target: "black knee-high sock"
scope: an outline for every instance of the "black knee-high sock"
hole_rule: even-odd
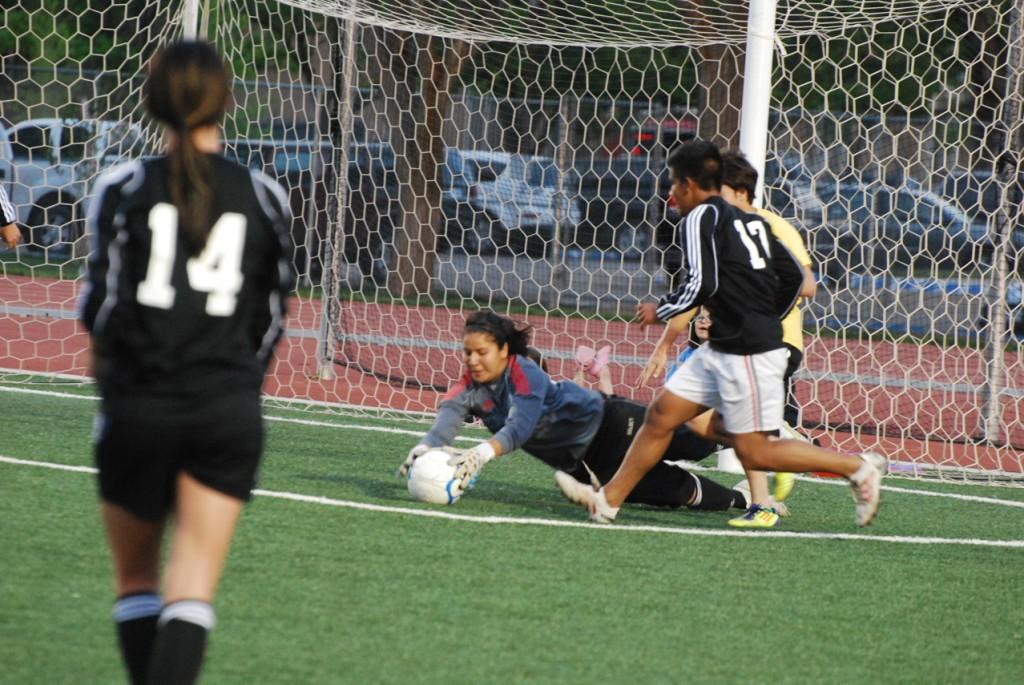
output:
[[[161,610],[161,602],[159,596],[152,592],[142,592],[124,595],[118,598],[114,604],[113,615],[116,626],[121,654],[129,675],[132,685],[145,685],[149,662],[156,634],[158,617]]]
[[[689,474],[693,481],[693,492],[687,501],[688,508],[700,510],[708,510],[719,511],[731,508],[746,509],[747,503],[744,495],[740,492],[721,485],[709,479],[691,473]]]
[[[194,600],[182,600],[166,605],[160,615],[156,641],[149,667],[148,685],[191,685],[196,682],[202,665],[208,633],[214,626],[215,619],[213,610],[208,602]]]

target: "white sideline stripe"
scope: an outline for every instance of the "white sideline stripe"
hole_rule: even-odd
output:
[[[881,489],[885,491],[906,494],[948,498],[963,501],[968,501],[1002,505],[1011,507],[1024,508],[1024,501],[1007,500],[960,494],[928,491],[888,485],[882,485]],[[847,481],[843,478],[821,478],[798,475],[797,479],[804,482],[848,487]]]
[[[303,419],[271,416],[265,415],[264,420],[323,427],[362,430],[409,435],[421,437],[425,434],[425,430],[418,431],[406,429],[380,427]],[[35,389],[4,386],[0,386],[0,392],[5,392],[35,395],[40,395],[58,398],[98,401],[100,397],[93,395],[87,395]],[[480,438],[457,436],[456,440],[472,442],[479,442]]]
[[[268,421],[273,421],[320,427],[352,429],[386,433],[407,435],[421,437],[425,435],[426,431],[394,428],[379,427],[356,424],[346,424],[331,422],[271,416],[264,415],[264,419]],[[456,436],[455,440],[466,442],[480,442],[482,438],[477,438],[465,436]]]
[[[401,410],[382,407],[369,407],[348,403],[280,397],[265,394],[264,399],[275,404],[291,404],[303,406],[312,406],[336,409],[351,409],[373,414],[398,414],[412,416],[422,419],[435,416],[435,412],[415,410]],[[0,367],[0,375],[27,376],[35,376],[63,380],[74,381],[83,386],[95,386],[95,381],[91,376],[37,371],[29,371]],[[0,386],[0,390],[29,392],[24,389],[18,389],[8,386]],[[57,397],[81,397],[78,395],[66,395],[52,394]],[[48,395],[51,391],[37,391],[33,393]]]
[[[98,401],[100,397],[93,395],[87,395],[26,388],[4,386],[0,386],[0,392],[5,392],[34,395],[40,395],[60,398],[86,400]]]
[[[943,493],[892,486],[882,486],[882,490],[906,494],[911,494],[936,497],[945,497],[962,501],[967,501],[998,504],[1011,507],[1024,508],[1024,502],[1020,501],[1006,500],[967,495],[963,495],[952,493]]]
[[[668,534],[713,537],[806,539],[811,540],[853,540],[913,544],[959,545],[1004,548],[1024,548],[1024,540],[994,540],[971,538],[954,538],[871,535],[842,533],[823,533],[780,531],[748,531],[714,530],[645,525],[608,525],[577,521],[522,517],[484,516],[473,516],[426,509],[415,509],[350,501],[295,493],[255,489],[252,494],[262,497],[372,512],[397,514],[475,523],[494,524],[529,525],[547,527],[578,528],[607,531],[664,533]],[[95,473],[97,469],[19,459],[0,455],[0,463],[31,466],[76,472]]]
[[[95,467],[78,466],[26,460],[0,455],[0,462],[16,465],[23,465],[58,470],[92,474],[98,473]]]

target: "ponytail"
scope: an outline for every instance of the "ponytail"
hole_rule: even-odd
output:
[[[198,254],[204,249],[211,226],[211,218],[212,192],[210,184],[210,166],[205,154],[199,151],[186,131],[177,137],[177,144],[167,153],[168,167],[168,190],[172,201],[179,210],[179,227],[191,257]]]
[[[145,89],[146,106],[153,117],[173,130],[176,140],[167,153],[168,174],[167,185],[168,194],[179,212],[179,228],[191,257],[202,251],[212,226],[212,209],[213,199],[210,163],[206,155],[196,148],[191,134],[199,127],[220,124],[231,100],[231,77],[228,69],[213,46],[201,41],[179,41],[166,46],[152,61]]]

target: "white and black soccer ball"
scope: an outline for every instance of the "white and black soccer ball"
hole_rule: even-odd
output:
[[[410,494],[417,500],[429,503],[447,505],[456,503],[464,492],[454,476],[455,467],[448,464],[451,455],[443,449],[433,447],[415,460],[408,474],[407,485]]]

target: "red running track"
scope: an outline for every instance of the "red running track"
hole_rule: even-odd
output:
[[[804,424],[834,426],[814,432],[827,444],[846,450],[876,449],[899,461],[1024,472],[1024,454],[1010,446],[998,447],[971,441],[982,434],[982,405],[987,366],[981,350],[834,338],[814,338],[805,350],[804,375],[794,386],[804,411]],[[291,299],[288,337],[282,342],[264,388],[270,396],[411,411],[434,411],[442,390],[462,373],[459,349],[463,313],[441,308],[355,302],[342,302],[341,331],[352,337],[338,347],[335,356],[349,365],[336,364],[334,379],[320,379],[316,352],[320,301]],[[73,314],[79,282],[5,277],[0,278],[0,299],[9,313],[0,315],[0,367],[27,372],[85,374],[88,364],[86,337],[73,319],[48,317],[45,313]],[[653,397],[653,389],[634,389],[642,364],[653,349],[660,329],[643,330],[622,322],[543,315],[521,317],[535,327],[533,344],[548,355],[549,370],[555,378],[573,376],[572,354],[577,344],[613,345],[616,362],[611,369],[616,392],[645,401]],[[1007,392],[1001,397],[1002,441],[1024,446],[1024,365],[1019,354],[1006,353]]]

